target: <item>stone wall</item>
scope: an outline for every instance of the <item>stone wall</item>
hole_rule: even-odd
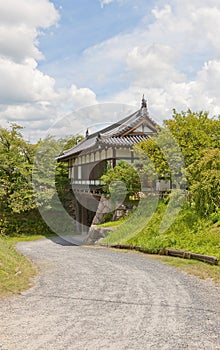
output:
[[[103,195],[102,195],[99,202],[98,208],[95,215],[93,220],[92,225],[96,225],[101,223],[106,215],[111,213],[112,211],[112,205],[109,199],[108,199]]]
[[[127,212],[126,207],[122,205],[115,203],[113,204],[110,199],[108,199],[103,195],[102,195],[99,203],[97,211],[90,228],[87,236],[85,240],[84,239],[84,244],[94,244],[102,238],[104,238],[107,234],[115,229],[115,227],[98,227],[97,225],[103,222],[103,220],[106,216],[107,215],[109,216],[108,221],[114,220],[116,221],[117,220]]]
[[[114,227],[99,227],[95,225],[92,225],[90,228],[89,232],[87,236],[83,242],[83,244],[90,245],[92,245],[99,241],[101,239],[105,237],[112,231],[116,228]]]

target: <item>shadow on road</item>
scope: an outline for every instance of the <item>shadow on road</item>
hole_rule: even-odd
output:
[[[57,244],[64,246],[78,246],[81,244],[76,244],[68,241],[59,236],[54,236],[50,237],[47,237],[48,239]]]

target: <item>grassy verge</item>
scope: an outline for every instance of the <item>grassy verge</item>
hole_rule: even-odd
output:
[[[149,208],[149,202],[147,205],[143,204],[141,208],[125,221],[105,238],[102,243],[114,244],[118,243],[144,247],[153,252],[157,252],[161,248],[168,248],[179,249],[196,253],[216,256],[220,261],[220,220],[212,217],[208,218],[200,218],[192,208],[187,207],[183,208],[174,222],[167,230],[160,230],[162,220],[166,215],[167,204],[161,201],[154,212]],[[220,266],[212,266],[193,260],[187,260],[169,257],[157,256],[151,256],[187,272],[200,276],[202,278],[212,278],[213,280],[220,281]]]
[[[169,248],[180,249],[202,254],[213,255],[220,259],[220,221],[213,223],[211,219],[203,218],[198,217],[196,212],[191,208],[186,208],[182,209],[175,221],[165,232],[160,230],[161,221],[165,215],[167,205],[161,202],[153,215],[148,207],[143,207],[139,212],[135,212],[129,219],[125,221],[104,239],[101,243],[107,243],[111,244],[116,243],[121,243],[145,247],[153,252],[157,252],[161,248]],[[145,212],[142,218],[143,213],[141,211]]]
[[[148,259],[151,259],[159,261],[178,270],[198,277],[201,279],[210,279],[214,284],[218,284],[220,287],[220,266],[213,266],[199,261],[188,259],[184,259],[176,257],[167,256],[163,256],[155,254],[148,254],[142,253],[138,251],[123,249],[118,250],[117,248],[110,248],[110,249],[128,253],[133,254],[140,254]],[[94,246],[93,247],[95,249],[100,248],[102,247]],[[92,246],[89,246],[91,250]]]
[[[15,245],[19,242],[32,241],[55,235],[55,234],[50,232],[46,232],[46,234],[30,234],[30,229],[23,234],[16,234],[9,236],[0,236],[0,297],[9,296],[9,295],[18,294],[22,291],[28,289],[32,285],[31,280],[37,273],[37,268],[24,256],[15,249]]]
[[[182,259],[173,257],[165,256],[154,255],[150,255],[150,258],[153,259],[158,260],[172,267],[178,268],[177,269],[196,276],[200,278],[201,279],[211,279],[215,284],[220,283],[220,266],[212,266],[199,261]]]
[[[116,221],[110,221],[102,224],[96,225],[99,227],[116,227],[120,225],[124,222],[126,221],[126,217],[124,218],[122,218]]]
[[[29,288],[31,285],[31,279],[36,273],[36,269],[30,261],[15,249],[15,244],[20,241],[24,241],[26,239],[23,237],[18,238],[14,237],[9,239],[5,238],[0,238],[0,297],[6,296],[19,293],[24,290]],[[34,236],[32,238],[30,235],[29,240],[38,238]]]
[[[150,198],[146,200],[140,200],[139,204],[136,210],[133,211],[128,217],[123,220],[119,226],[116,226],[116,229],[101,242],[110,244],[117,243],[126,243],[132,238],[137,236],[139,232],[141,232],[148,224],[155,212],[157,205],[157,198]],[[116,222],[119,223],[119,221]]]

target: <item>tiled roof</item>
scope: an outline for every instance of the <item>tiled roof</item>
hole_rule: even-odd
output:
[[[142,142],[140,141],[146,140],[148,136],[146,135],[126,135],[128,136],[120,137],[111,137],[105,138],[101,137],[99,141],[100,145],[101,144],[112,146],[115,146],[130,147],[136,144]]]
[[[92,148],[97,145],[106,145],[118,147],[120,146],[125,147],[130,147],[137,143],[141,142],[149,136],[147,134],[127,135],[123,135],[128,131],[133,128],[143,120],[144,120],[152,131],[152,132],[156,132],[157,125],[149,116],[147,107],[142,107],[141,109],[129,116],[93,134],[89,135],[82,141],[71,149],[57,157],[57,160],[64,161],[68,159],[72,156],[76,156],[80,153]]]
[[[112,137],[115,136],[119,136],[127,131],[133,127],[139,122],[144,119],[148,120],[152,125],[155,129],[156,132],[156,128],[157,124],[149,117],[149,114],[147,108],[142,108],[130,116],[124,119],[117,123],[117,126],[114,124],[110,130],[106,131],[105,130],[101,131],[100,132],[101,135]]]
[[[83,140],[78,144],[72,148],[66,151],[62,154],[57,157],[57,160],[62,160],[69,157],[70,156],[74,154],[80,153],[81,152],[92,147],[96,144],[97,140],[97,137],[92,137],[94,138],[88,138]]]

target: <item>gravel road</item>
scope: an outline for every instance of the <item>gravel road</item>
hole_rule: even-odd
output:
[[[40,273],[35,279],[35,286],[16,297],[4,299],[0,302],[0,350],[51,350],[71,349],[90,350],[108,349],[119,350],[165,350],[169,349],[176,350],[187,349],[194,350],[212,350],[220,349],[220,289],[206,281],[201,281],[194,277],[178,272],[174,269],[143,255],[130,252],[115,251],[102,248],[79,247],[55,243],[50,240],[45,239],[33,242],[19,243],[19,250],[39,265]]]

